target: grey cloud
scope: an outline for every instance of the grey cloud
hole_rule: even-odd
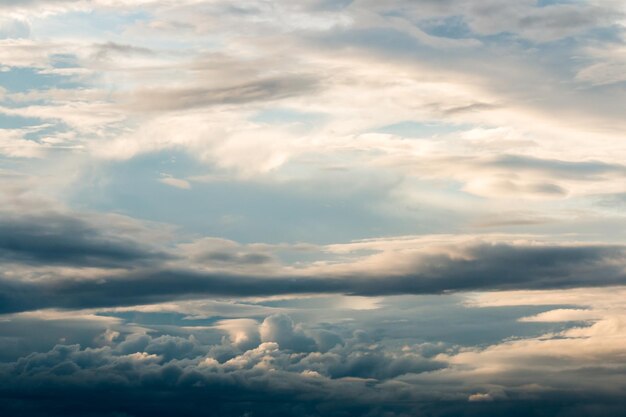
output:
[[[491,1],[455,2],[455,9],[446,11],[451,14],[460,12],[471,29],[479,34],[488,35],[502,33],[513,33],[521,37],[535,41],[543,42],[556,40],[582,33],[593,28],[608,25],[615,17],[617,12],[609,7],[603,7],[582,2],[575,4],[557,4],[540,6],[534,1],[519,1],[514,3],[498,0]]]
[[[134,240],[118,236],[77,217],[60,214],[40,214],[28,216],[4,216],[0,221],[0,260],[7,262],[22,262],[32,264],[86,266],[105,266],[109,267],[139,265],[150,260],[172,257],[163,251],[157,250]]]
[[[323,329],[321,329],[316,332],[313,335],[314,338],[320,351],[325,352],[337,346],[343,346],[344,342],[340,335],[334,332]]]
[[[495,181],[491,184],[491,190],[505,194],[512,193],[518,193],[536,195],[544,195],[563,196],[567,195],[567,190],[559,186],[559,185],[547,182],[535,182],[519,184],[513,181],[501,180]]]
[[[126,327],[116,319],[101,317],[97,320],[92,317],[82,317],[78,315],[68,315],[54,319],[42,320],[39,316],[31,317],[10,317],[0,321],[0,362],[16,360],[27,352],[46,351],[61,341],[68,344],[80,344],[84,346],[101,346],[106,341],[102,336],[107,329],[113,327],[122,330]],[[111,338],[115,334],[110,333]]]
[[[150,340],[149,343],[141,350],[147,353],[157,355],[164,358],[164,360],[168,361],[174,358],[195,358],[203,353],[201,346],[194,342],[193,337],[187,338],[177,337],[168,335],[164,335]]]
[[[79,2],[81,0],[3,0],[0,4],[0,8],[4,7],[9,8],[18,6],[19,7],[24,7],[52,5],[59,5],[75,3]]]
[[[227,252],[222,252],[216,251],[214,252],[209,252],[203,255],[200,259],[207,261],[212,261],[220,263],[227,263],[246,264],[253,265],[264,264],[272,261],[273,259],[271,256],[259,253],[249,253],[240,255]]]
[[[526,38],[537,41],[551,41],[575,35],[593,28],[609,24],[615,16],[616,11],[587,4],[559,4],[543,7],[536,7],[534,2],[511,2],[491,1],[471,4],[467,13],[469,25],[477,32],[485,34],[492,34],[505,32],[514,33]]]
[[[106,43],[95,45],[94,48],[93,58],[97,61],[110,59],[112,55],[120,55],[124,56],[137,55],[151,55],[155,52],[147,48],[134,46],[129,44],[122,44],[110,41]]]
[[[21,38],[27,38],[30,34],[31,27],[27,21],[16,19],[8,19],[4,20],[0,18],[0,39]]]
[[[380,346],[374,345],[373,347],[349,343],[346,348],[334,349],[323,354],[315,353],[311,354],[302,359],[301,364],[306,368],[334,378],[354,377],[367,379],[386,380],[406,374],[415,374],[437,370],[446,367],[443,363],[427,359],[418,354],[410,353],[395,356]]]
[[[530,211],[503,211],[495,213],[490,213],[480,217],[476,221],[473,225],[475,227],[484,227],[519,226],[530,226],[544,224],[557,221],[557,219],[541,215]]]
[[[440,109],[438,105],[434,105],[433,107],[444,115],[454,115],[464,113],[495,109],[499,107],[493,104],[477,102],[478,103],[474,103],[457,107],[448,108],[444,109]]]
[[[0,281],[0,311],[4,313],[45,308],[84,308],[146,304],[171,300],[223,296],[247,297],[292,294],[337,293],[372,296],[399,294],[435,294],[451,291],[546,289],[626,284],[625,248],[620,246],[523,246],[500,243],[496,244],[478,244],[465,248],[460,255],[437,254],[416,256],[410,270],[403,272],[362,274],[358,273],[328,274],[317,276],[277,276],[216,273],[177,269],[137,270],[106,278],[89,279],[54,277],[28,282],[5,278]]]
[[[457,156],[442,158],[419,158],[421,164],[413,168],[418,175],[429,176],[453,176],[465,184],[467,192],[493,197],[517,195],[523,196],[556,197],[565,196],[571,192],[588,194],[591,190],[585,183],[605,183],[610,185],[614,182],[626,179],[626,166],[618,163],[612,163],[595,160],[565,160],[550,158],[542,158],[513,154],[501,154],[493,156],[473,157]],[[406,159],[410,163],[415,164],[413,159]],[[439,169],[444,174],[438,174]]]
[[[611,208],[615,208],[620,209],[626,205],[626,192],[622,193],[618,193],[599,195],[594,196],[596,201],[598,205]]]
[[[345,8],[350,6],[355,0],[314,0],[307,3],[310,3],[309,8],[312,10],[318,10],[322,11],[331,10],[341,10]]]
[[[242,104],[252,102],[276,100],[296,96],[313,91],[317,87],[318,80],[309,76],[293,76],[280,78],[270,78],[247,82],[242,84],[225,87],[208,88],[203,86],[197,86],[186,88],[158,88],[138,90],[130,99],[127,107],[139,111],[163,111],[189,109],[215,105]]]
[[[529,0],[511,2],[504,0],[465,1],[461,0],[434,1],[430,0],[413,1],[406,0],[389,2],[362,1],[355,3],[371,10],[377,10],[384,14],[393,13],[410,17],[417,22],[429,19],[442,19],[448,17],[460,17],[473,33],[465,36],[493,35],[504,33],[511,33],[523,38],[538,42],[547,42],[581,34],[593,28],[609,26],[621,13],[610,5],[592,4],[585,2],[572,2],[568,4],[554,4],[542,6],[535,1]]]
[[[525,156],[515,155],[502,155],[488,162],[488,166],[521,172],[537,172],[557,178],[584,180],[596,180],[608,175],[626,176],[626,166],[619,164],[614,164],[597,161],[568,161],[553,159],[543,159]]]

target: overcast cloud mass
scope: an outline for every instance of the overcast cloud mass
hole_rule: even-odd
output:
[[[242,0],[2,0],[0,10],[0,415],[11,417],[156,417],[160,416],[309,417],[567,417],[626,416],[626,54],[626,5],[621,0]]]

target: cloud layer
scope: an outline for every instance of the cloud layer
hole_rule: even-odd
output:
[[[411,416],[613,416],[626,414],[624,353],[626,267],[624,106],[626,11],[622,1],[390,0],[247,0],[235,3],[222,0],[31,0],[0,3],[0,415],[130,417],[169,415],[406,417]]]

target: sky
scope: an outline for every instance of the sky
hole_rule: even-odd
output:
[[[626,416],[626,118],[626,4],[621,0],[151,0],[0,0],[0,415],[11,417],[157,417],[161,416],[308,417],[539,417]]]

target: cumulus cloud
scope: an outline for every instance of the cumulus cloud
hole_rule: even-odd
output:
[[[261,325],[259,331],[262,342],[275,342],[283,349],[289,349],[297,351],[304,351],[311,350],[315,345],[315,341],[311,338],[307,336],[299,329],[295,327],[293,321],[287,315],[274,315],[265,319]]]
[[[342,338],[342,343],[325,352],[317,351],[317,345],[283,348],[276,342],[268,341],[244,347],[235,341],[214,345],[203,344],[193,337],[153,336],[132,333],[103,347],[83,348],[78,345],[58,345],[46,352],[33,353],[0,366],[0,395],[2,411],[27,410],[32,413],[44,412],[51,404],[56,404],[51,416],[89,411],[106,415],[123,412],[138,415],[168,415],[174,408],[183,415],[193,415],[200,409],[208,410],[210,416],[228,413],[252,413],[260,415],[292,415],[303,412],[312,415],[376,415],[381,414],[399,416],[414,414],[439,415],[450,413],[502,415],[540,415],[551,401],[559,403],[550,410],[584,416],[588,410],[621,410],[624,406],[617,391],[600,394],[608,381],[597,383],[610,374],[599,370],[587,384],[588,394],[582,397],[571,383],[572,368],[551,356],[562,351],[551,346],[563,343],[579,346],[586,344],[576,329],[553,340],[545,338],[530,341],[513,341],[485,348],[440,354],[434,359],[426,359],[410,346],[399,349],[375,344],[361,332]],[[295,331],[307,336],[312,330],[294,324],[289,316],[270,316],[258,327],[279,325],[282,335]],[[556,373],[544,382],[545,386],[524,383],[530,376],[527,366],[548,366]],[[536,361],[533,365],[514,353],[521,348]],[[54,392],[55,399],[45,396],[45,392]],[[579,356],[574,349],[570,349],[573,358]],[[171,401],[188,404],[183,408]],[[19,398],[28,402],[6,401]],[[150,406],[144,405],[147,398],[151,399]],[[603,353],[597,360],[607,360]],[[110,401],[100,401],[105,394]],[[599,333],[583,330],[589,335]],[[153,396],[155,389],[162,395]]]
[[[316,343],[293,344],[288,348],[279,347],[278,343],[268,341],[243,349],[239,343],[213,346],[200,344],[197,339],[167,336],[152,337],[144,334],[131,334],[109,346],[94,348],[82,348],[77,345],[56,345],[51,351],[31,354],[11,363],[3,364],[0,369],[1,381],[7,381],[4,377],[10,374],[15,377],[15,384],[0,384],[0,396],[6,400],[15,395],[40,396],[39,388],[33,389],[35,383],[42,389],[53,390],[62,396],[69,395],[69,390],[80,389],[85,395],[98,397],[101,387],[107,386],[116,401],[101,402],[102,408],[93,411],[107,413],[132,410],[142,416],[150,407],[143,412],[139,401],[151,390],[158,389],[172,398],[183,398],[192,386],[195,405],[183,410],[183,415],[193,413],[199,403],[205,404],[207,394],[212,400],[212,412],[223,413],[230,409],[239,412],[262,412],[264,398],[284,407],[283,413],[292,413],[300,407],[311,408],[324,404],[331,413],[344,408],[337,401],[357,398],[368,392],[374,398],[362,397],[357,408],[370,409],[377,400],[394,399],[393,391],[377,383],[407,372],[424,372],[443,367],[442,363],[426,359],[413,352],[384,352],[378,347],[364,345],[357,337],[345,340],[346,347],[338,345],[328,353],[316,352]],[[297,326],[286,316],[270,316],[260,326],[261,332],[266,334],[266,327],[281,328],[270,337],[294,340],[294,336],[306,338],[306,330]],[[79,404],[72,402],[60,412],[79,412],[89,406],[87,402]],[[162,403],[159,413],[167,413],[172,408]],[[116,398],[124,391],[130,393],[130,397]],[[5,410],[12,410],[12,404],[7,404]],[[294,395],[297,401],[287,400]],[[213,357],[220,351],[218,358]]]
[[[256,320],[243,318],[244,319],[233,319],[223,320],[218,323],[216,327],[227,332],[231,343],[235,346],[242,349],[251,348],[260,344],[260,338],[258,322]]]

